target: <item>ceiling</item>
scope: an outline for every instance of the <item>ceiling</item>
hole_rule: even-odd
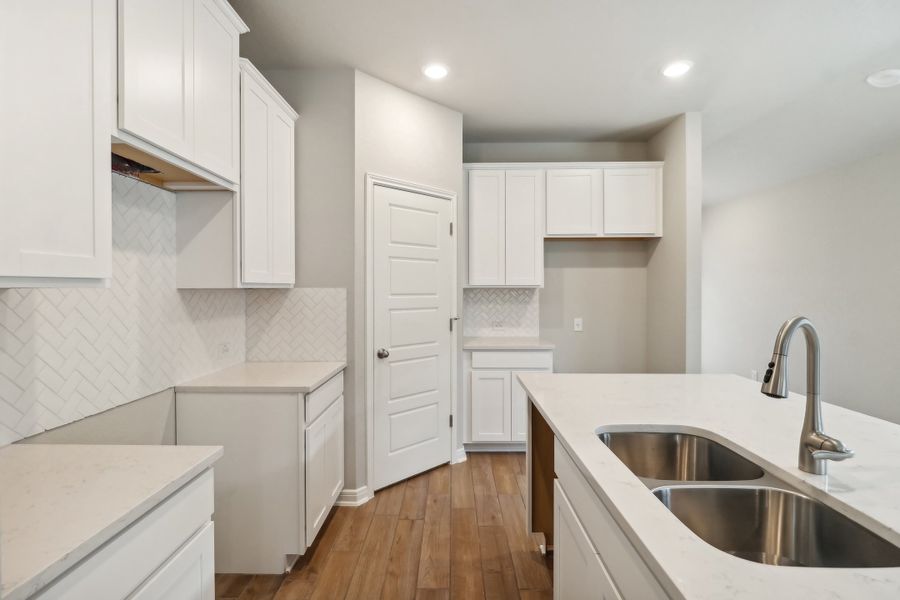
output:
[[[900,66],[900,0],[335,0],[231,0],[252,31],[242,38],[242,53],[262,68],[326,66],[350,66],[463,112],[465,141],[558,141],[645,140],[678,113],[701,110],[704,130],[704,194],[708,203],[730,198],[877,152],[900,141],[900,87],[880,90],[865,85],[865,76],[879,69]],[[668,80],[659,73],[663,65],[679,57],[693,60],[696,67],[681,80]],[[432,60],[447,64],[451,74],[440,82],[423,77],[421,67]]]

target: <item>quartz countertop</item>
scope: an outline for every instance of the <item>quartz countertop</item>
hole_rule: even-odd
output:
[[[307,393],[316,389],[346,367],[346,362],[244,362],[181,384],[175,387],[176,392],[250,392]]]
[[[806,398],[792,393],[788,399],[772,399],[760,394],[758,382],[732,375],[636,375],[519,373],[519,377],[530,397],[576,465],[668,593],[674,598],[705,599],[797,598],[868,599],[900,597],[900,567],[875,569],[778,567],[746,561],[717,550],[700,539],[667,510],[635,475],[598,439],[597,430],[679,430],[706,436],[749,458],[801,492],[822,501],[895,544],[900,546],[900,426],[827,403],[823,407],[824,430],[857,452],[851,460],[829,463],[829,476],[811,475],[796,468],[799,439]]]
[[[467,337],[463,339],[463,350],[554,350],[555,344],[536,337]]]
[[[22,600],[37,592],[212,465],[223,455],[222,447],[23,444],[0,448],[0,596],[5,600]]]

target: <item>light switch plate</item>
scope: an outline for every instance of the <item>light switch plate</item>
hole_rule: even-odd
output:
[[[574,319],[573,326],[573,331],[578,332],[582,332],[583,330],[583,320],[581,317],[577,317]]]

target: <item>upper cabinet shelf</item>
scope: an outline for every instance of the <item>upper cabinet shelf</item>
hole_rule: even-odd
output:
[[[616,162],[612,163],[552,163],[466,164],[468,225],[468,287],[543,287],[543,238],[656,238],[662,236],[663,222],[662,184],[663,162]]]

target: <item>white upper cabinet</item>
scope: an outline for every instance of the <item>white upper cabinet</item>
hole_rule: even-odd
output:
[[[505,171],[497,170],[474,170],[469,172],[468,212],[469,218],[469,285],[503,286],[505,282]]]
[[[547,173],[546,216],[546,235],[551,236],[594,236],[599,234],[601,230],[603,194],[602,169],[549,169]]]
[[[544,170],[490,170],[474,169],[469,171],[468,213],[469,217],[469,286],[522,287],[543,285],[543,244]]]
[[[0,178],[0,287],[67,285],[98,285],[111,276],[111,223],[110,116],[112,112],[112,71],[114,67],[115,4],[111,1],[75,2],[68,0],[4,0],[0,5],[0,71],[3,75],[3,91],[0,95],[0,162],[8,175]]]
[[[543,237],[544,225],[543,218],[545,189],[543,170],[515,170],[506,172],[505,253],[505,286],[543,286]]]
[[[245,286],[262,285],[293,285],[295,279],[294,258],[294,124],[298,116],[248,60],[242,59],[240,63],[241,75],[241,150],[242,172],[241,179],[242,281]]]
[[[119,0],[118,124],[120,129],[145,141],[163,151],[187,161],[228,181],[238,182],[238,77],[239,35],[249,30],[225,0]]]
[[[603,232],[607,235],[625,235],[648,236],[661,235],[662,227],[661,218],[661,169],[651,168],[610,168],[603,171]]]
[[[194,123],[195,161],[201,166],[231,181],[239,181],[239,70],[238,66],[240,30],[217,0],[199,0],[196,4],[195,22],[194,79],[194,94],[195,108]]]

